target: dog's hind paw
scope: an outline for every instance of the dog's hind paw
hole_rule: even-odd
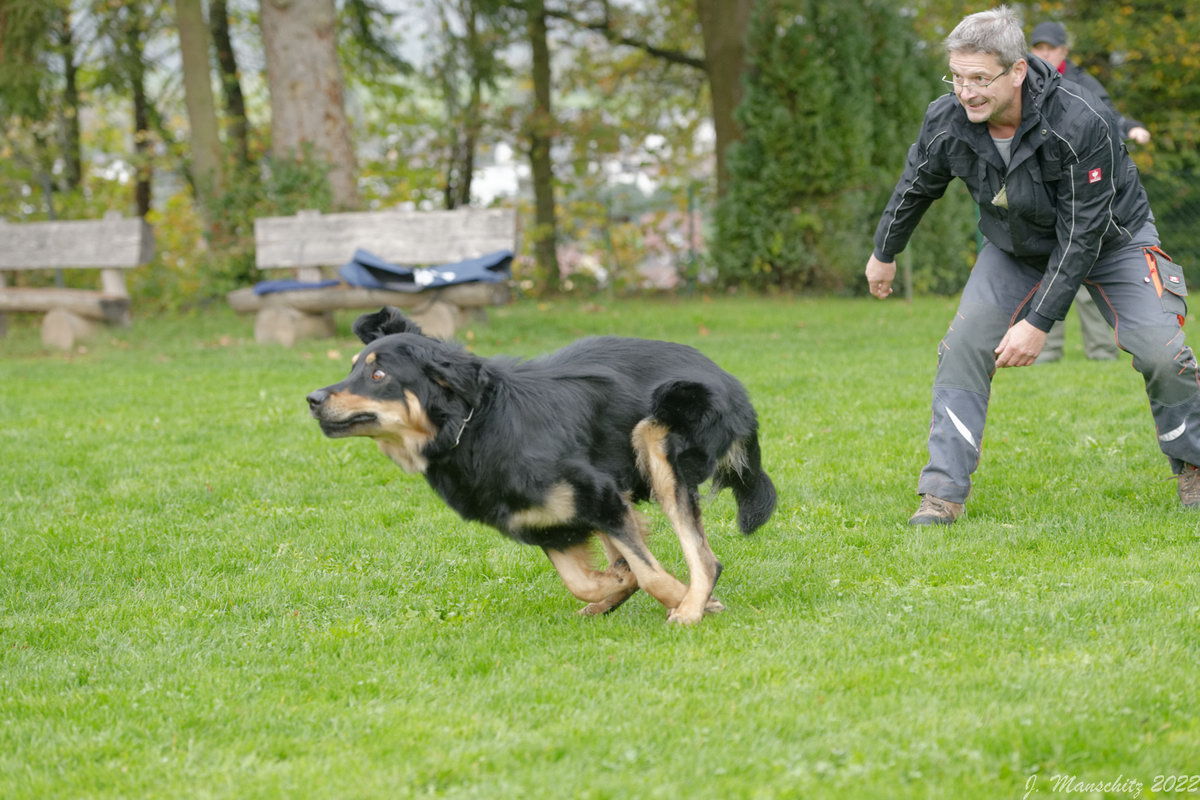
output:
[[[710,597],[706,605],[704,610],[706,614],[713,614],[720,613],[726,610],[726,606],[714,597]]]
[[[599,601],[590,603],[586,606],[577,612],[581,616],[595,616],[609,613],[617,608],[636,592],[638,587],[635,586],[631,589],[618,591]]]

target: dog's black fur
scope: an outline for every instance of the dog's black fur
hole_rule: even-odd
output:
[[[546,356],[527,361],[473,356],[459,346],[427,337],[398,310],[390,307],[358,319],[353,330],[366,345],[346,380],[308,395],[311,412],[329,437],[369,435],[404,469],[422,472],[435,491],[461,516],[490,525],[516,540],[545,548],[573,592],[587,600],[609,599],[609,603],[589,606],[591,612],[612,610],[641,584],[671,609],[682,604],[680,584],[660,569],[646,548],[630,505],[655,495],[672,516],[693,573],[705,562],[714,584],[721,567],[711,556],[700,525],[697,486],[712,477],[714,490],[729,486],[737,499],[739,528],[749,534],[768,520],[776,502],[775,487],[761,467],[756,415],[741,383],[695,349],[675,343],[616,337],[587,338]],[[603,540],[613,565],[607,572],[575,575],[580,545],[596,534]],[[702,599],[694,596],[677,621],[695,622],[700,609],[720,610],[709,585]],[[601,581],[601,588],[582,588],[586,581]]]

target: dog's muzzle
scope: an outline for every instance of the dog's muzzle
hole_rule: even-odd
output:
[[[325,403],[333,393],[327,388],[311,392],[306,398],[309,405],[311,416],[317,420],[324,434],[332,439],[359,434],[363,434],[365,429],[378,423],[378,418],[374,413],[366,412],[353,413],[346,417],[338,418],[330,415],[330,410],[326,408]],[[338,414],[338,409],[334,408],[331,413]]]
[[[330,392],[326,389],[319,389],[309,394],[306,398],[312,415],[319,418],[319,412],[322,405],[329,396]]]

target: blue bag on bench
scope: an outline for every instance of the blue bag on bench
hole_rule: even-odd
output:
[[[340,267],[339,274],[347,284],[366,288],[391,290],[413,293],[425,290],[463,283],[480,282],[497,283],[505,280],[511,275],[512,251],[500,250],[467,260],[428,267],[416,267],[393,264],[365,250],[357,249],[350,262]]]
[[[336,280],[329,280],[312,282],[288,279],[261,281],[254,285],[254,293],[259,295],[279,292],[325,288],[340,285],[342,281]]]
[[[472,282],[502,282],[511,276],[512,251],[500,250],[472,259],[428,267],[415,267],[393,264],[365,250],[357,249],[350,261],[338,270],[342,280],[304,281],[288,279],[262,281],[253,286],[256,294],[327,288],[345,283],[354,286],[414,293],[427,289]]]

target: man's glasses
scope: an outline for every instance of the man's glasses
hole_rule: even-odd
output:
[[[1011,70],[1011,65],[1000,73],[990,79],[977,78],[961,78],[958,76],[943,76],[941,80],[949,86],[955,91],[965,88],[977,89],[985,89],[989,87],[997,80]]]

